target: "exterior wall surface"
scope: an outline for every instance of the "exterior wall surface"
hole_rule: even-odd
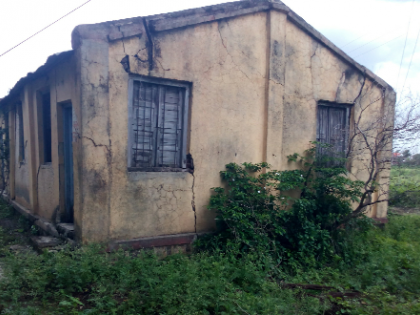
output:
[[[266,53],[266,13],[244,16],[238,19],[198,25],[193,27],[160,33],[153,38],[153,58],[148,56],[148,48],[151,44],[143,27],[143,35],[115,41],[106,44],[98,43],[88,39],[82,41],[79,50],[88,60],[88,74],[81,73],[82,86],[95,86],[95,91],[82,91],[87,94],[81,98],[86,102],[95,97],[95,108],[87,104],[82,106],[81,138],[83,150],[83,166],[80,172],[83,184],[83,209],[90,209],[84,212],[82,235],[83,241],[114,239],[127,239],[150,236],[210,231],[214,226],[213,216],[206,208],[211,192],[210,188],[220,185],[219,172],[226,163],[247,161],[258,162],[263,159],[264,112]],[[195,169],[193,174],[186,172],[173,173],[169,172],[157,173],[127,172],[129,79],[139,75],[148,76],[192,83],[190,99],[190,115],[188,150],[194,160]],[[129,69],[125,69],[121,61],[125,58],[129,60]],[[101,82],[105,83],[108,89],[101,89]]]
[[[75,73],[74,60],[70,60],[58,66],[45,77],[40,78],[32,83],[34,111],[34,132],[36,141],[35,152],[35,167],[37,175],[36,181],[38,208],[37,213],[42,217],[50,221],[57,220],[56,215],[62,216],[64,210],[62,204],[60,210],[60,189],[63,189],[63,185],[60,181],[60,167],[63,163],[62,153],[59,152],[60,144],[59,134],[62,121],[60,105],[76,101],[75,92]],[[39,108],[40,103],[39,96],[39,92],[50,93],[51,115],[51,133],[52,161],[49,163],[44,163],[41,159],[42,153],[42,146],[39,145],[44,141],[39,133],[41,127],[39,124],[39,117],[40,113]]]
[[[276,62],[276,48],[273,49],[270,71],[280,76],[279,83],[284,82],[278,91],[274,92],[272,96],[279,100],[274,107],[278,109],[281,114],[282,126],[276,129],[278,122],[274,120],[277,115],[270,113],[268,118],[273,120],[268,126],[268,135],[273,134],[272,138],[277,140],[269,143],[267,150],[267,156],[268,162],[278,169],[287,169],[299,167],[293,163],[288,163],[287,156],[296,153],[303,153],[316,138],[317,118],[317,108],[319,100],[342,104],[352,104],[350,122],[361,115],[360,125],[373,125],[384,113],[383,107],[391,108],[391,112],[389,124],[393,125],[393,105],[395,101],[395,95],[393,91],[382,97],[382,87],[362,73],[354,69],[352,65],[339,58],[329,49],[288,19],[281,12],[271,11],[272,34],[272,46],[278,45],[284,62]],[[361,154],[351,157],[349,169],[351,178],[363,181],[367,180],[366,162],[367,154]],[[380,203],[368,211],[368,215],[381,218],[386,216],[386,203]],[[385,170],[381,172],[381,184],[389,177],[389,171]],[[362,115],[361,108],[368,108]],[[276,138],[275,134],[283,135]]]
[[[236,15],[222,8],[220,15],[203,12],[191,18],[180,13],[79,26],[72,33],[73,57],[25,86],[20,96],[24,113],[26,162],[19,162],[14,111],[9,114],[9,126],[12,152],[11,161],[10,195],[19,203],[50,221],[56,220],[57,210],[63,216],[63,133],[61,121],[62,105],[71,102],[73,110],[74,211],[76,238],[83,243],[134,239],[179,234],[208,232],[215,228],[214,215],[207,209],[212,187],[222,186],[219,173],[230,162],[242,163],[267,161],[275,169],[283,170],[298,167],[286,160],[288,155],[303,152],[316,137],[318,101],[353,104],[351,115],[357,118],[363,106],[372,103],[360,123],[367,124],[383,116],[386,109],[394,110],[395,92],[388,86],[380,84],[360,70],[360,66],[351,62],[310,32],[281,5],[261,8],[259,3],[271,3],[276,1],[251,1],[255,6],[238,1],[242,14]],[[187,152],[192,157],[194,168],[178,172],[145,172],[128,170],[130,79],[151,78],[188,84],[190,88]],[[42,164],[37,104],[39,100],[38,92],[47,90],[51,93],[52,163]],[[365,156],[352,157],[349,168],[352,178],[364,180],[367,174],[363,169]],[[386,217],[386,202],[369,209],[369,216]],[[385,186],[390,173],[383,171],[380,180]]]
[[[382,90],[355,68],[290,20],[287,14],[276,9],[211,22],[159,31],[149,29],[147,21],[134,19],[118,25],[112,22],[76,28],[73,34],[73,45],[79,52],[82,88],[81,127],[81,145],[83,153],[80,170],[83,222],[81,238],[84,242],[127,239],[184,233],[205,232],[214,229],[214,216],[207,208],[212,187],[221,186],[219,173],[228,162],[256,162],[267,161],[276,169],[287,169],[297,166],[287,162],[287,154],[303,153],[316,138],[317,108],[319,100],[349,104],[354,103],[362,88],[371,92],[371,99],[380,94]],[[188,152],[194,160],[194,172],[171,173],[129,172],[127,166],[129,80],[142,76],[191,83],[188,141]],[[366,174],[360,171],[361,165],[355,158],[350,167],[352,176],[361,180]],[[366,117],[378,117],[384,102],[378,101]],[[382,207],[369,215],[383,216],[387,213]],[[357,108],[351,114],[357,116]]]
[[[30,207],[31,203],[30,193],[31,179],[29,174],[30,170],[28,163],[28,157],[30,156],[30,152],[28,144],[29,142],[29,112],[28,114],[29,107],[25,93],[22,92],[20,96],[21,97],[21,101],[16,101],[16,105],[19,102],[22,109],[22,116],[23,128],[19,127],[20,122],[18,117],[17,108],[14,109],[12,116],[14,129],[13,135],[16,145],[11,153],[11,157],[14,161],[15,168],[12,172],[14,177],[14,188],[16,201],[26,207]],[[20,158],[20,145],[19,140],[22,139],[19,132],[23,130],[23,142],[24,158]]]
[[[9,111],[10,163],[9,194],[17,203],[50,222],[60,220],[56,216],[62,215],[63,209],[60,203],[60,166],[63,162],[59,152],[59,127],[61,123],[61,117],[57,114],[61,103],[75,101],[75,75],[74,58],[55,67],[53,70],[25,85],[21,94],[8,106]],[[39,133],[40,128],[39,119],[40,93],[50,93],[51,115],[51,134],[52,162],[42,163],[41,156],[43,139]],[[19,133],[18,122],[16,118],[16,103],[22,103],[25,159],[19,160]]]

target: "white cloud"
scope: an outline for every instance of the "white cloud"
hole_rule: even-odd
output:
[[[310,1],[304,0],[284,0],[288,5],[322,33],[357,61],[377,74],[394,87],[397,92],[401,92],[413,53],[417,35],[420,29],[420,3],[409,0],[405,1],[395,0],[355,0],[351,1],[323,0]],[[410,69],[409,75],[404,90],[420,94],[420,84],[417,83],[420,75],[420,43],[419,41]],[[407,42],[402,65],[401,60],[406,36]],[[409,32],[406,31],[410,20]]]

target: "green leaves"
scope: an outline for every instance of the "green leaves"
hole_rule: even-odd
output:
[[[420,203],[420,168],[417,166],[412,167],[408,166],[404,166],[400,167],[394,165],[391,169],[391,177],[389,190],[390,192],[390,205],[401,207],[419,207]]]
[[[241,165],[234,163],[227,164],[225,171],[219,172],[227,188],[213,188],[214,194],[211,198],[208,208],[216,212],[219,230],[217,237],[217,245],[219,249],[226,250],[229,244],[236,243],[242,251],[253,251],[270,254],[288,261],[296,260],[311,264],[320,264],[332,258],[335,253],[340,251],[338,243],[334,239],[338,234],[336,228],[344,218],[352,212],[351,203],[360,200],[363,182],[350,180],[347,176],[347,170],[336,163],[331,165],[318,162],[323,158],[317,155],[317,143],[313,142],[311,148],[306,151],[304,155],[296,154],[288,156],[289,161],[300,164],[300,169],[282,171],[270,170],[270,166],[266,163],[245,163]],[[205,248],[212,247],[205,244],[201,244]]]

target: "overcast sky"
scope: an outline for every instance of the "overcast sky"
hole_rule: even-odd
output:
[[[282,1],[357,61],[372,70],[393,86],[399,94],[405,86],[405,90],[420,94],[420,39],[416,48],[416,39],[420,31],[420,0],[286,0]],[[12,51],[0,58],[0,97],[5,96],[18,80],[29,72],[33,72],[44,63],[49,55],[71,49],[71,32],[76,25],[87,24],[167,12],[221,3],[226,1],[214,0],[93,0],[83,7]],[[80,5],[87,0],[0,0],[0,55],[26,38]]]

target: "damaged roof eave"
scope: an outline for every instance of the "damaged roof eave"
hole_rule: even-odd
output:
[[[56,66],[66,61],[73,55],[74,51],[70,50],[52,55],[48,57],[46,63],[38,68],[35,72],[28,73],[26,76],[21,78],[14,86],[10,91],[8,95],[1,99],[0,100],[0,109],[6,105],[15,98],[19,96],[25,85],[33,81],[38,78],[47,74]]]

